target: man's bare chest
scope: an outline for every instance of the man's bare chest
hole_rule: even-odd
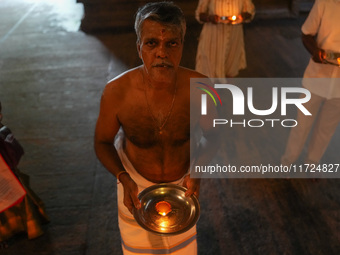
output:
[[[128,139],[137,146],[143,148],[149,148],[153,146],[178,146],[186,142],[190,139],[190,111],[189,106],[182,104],[174,104],[173,108],[170,110],[165,107],[164,109],[158,109],[158,111],[151,111],[145,101],[141,100],[135,101],[124,106],[118,115],[119,121]]]

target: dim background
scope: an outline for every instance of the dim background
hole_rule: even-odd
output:
[[[112,0],[58,0],[0,0],[0,98],[3,109],[3,123],[9,127],[23,146],[26,152],[19,165],[20,170],[30,175],[32,188],[44,201],[52,223],[44,226],[45,234],[39,238],[29,241],[25,235],[19,235],[10,241],[10,248],[0,251],[4,255],[81,255],[121,254],[117,215],[115,178],[108,173],[97,160],[93,148],[93,135],[102,91],[107,81],[124,71],[141,64],[136,51],[136,38],[132,26],[136,9],[148,1]],[[316,255],[340,255],[340,187],[338,179],[324,179],[314,182],[309,179],[203,179],[201,187],[201,215],[198,224],[198,246],[200,255],[251,255],[255,254]],[[248,68],[240,72],[240,77],[267,77],[280,78],[301,77],[309,59],[309,55],[302,45],[300,28],[304,21],[313,1],[255,0],[257,13],[254,21],[244,26],[245,40]],[[173,1],[181,6],[187,18],[188,26],[182,62],[183,66],[194,68],[197,45],[201,27],[193,18],[197,1]],[[247,141],[240,130],[232,130],[229,142],[228,156],[233,157],[255,152],[268,145],[255,146]],[[339,127],[324,157],[339,159],[340,133]],[[272,142],[273,153],[280,154],[285,149]],[[288,133],[280,139],[286,140]]]

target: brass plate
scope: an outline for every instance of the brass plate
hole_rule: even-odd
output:
[[[134,211],[134,217],[139,225],[146,230],[161,235],[176,235],[185,232],[194,226],[199,219],[200,207],[197,197],[193,195],[189,197],[185,197],[186,188],[172,184],[158,184],[149,187],[142,191],[138,196],[141,202],[141,208]],[[171,210],[167,215],[163,216],[156,209],[156,204],[163,201],[168,202],[171,206]]]

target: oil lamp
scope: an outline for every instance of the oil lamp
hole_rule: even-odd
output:
[[[160,215],[165,216],[170,212],[172,211],[171,206],[171,204],[165,201],[161,201],[157,203],[155,207],[156,207],[156,210]]]
[[[234,15],[227,18],[231,21],[234,21],[238,18],[236,17],[238,16]]]

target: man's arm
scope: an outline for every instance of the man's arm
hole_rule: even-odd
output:
[[[315,39],[315,36],[311,35],[302,34],[302,41],[305,47],[312,56],[312,58],[315,62],[319,63],[323,63],[326,54],[324,50],[318,47],[317,43]]]
[[[213,127],[212,124],[214,119],[217,118],[217,112],[216,108],[213,103],[212,100],[208,100],[207,105],[208,103],[209,114],[205,115],[201,115],[200,110],[201,99],[201,94],[200,90],[195,90],[198,92],[192,96],[193,111],[191,111],[192,116],[196,123],[190,123],[199,128],[202,134],[198,143],[198,145],[193,148],[192,147],[193,153],[191,156],[191,167],[194,165],[205,165],[209,164],[216,154],[219,147],[219,134],[218,127]],[[185,177],[184,182],[184,186],[188,188],[186,196],[194,195],[199,196],[200,183],[201,179],[196,173],[195,176],[189,175]],[[195,134],[191,134],[191,139],[194,139]],[[195,140],[191,146],[197,144]],[[205,76],[199,77],[200,78],[206,78]],[[191,132],[195,132],[193,129]],[[197,116],[196,118],[193,116]]]
[[[209,164],[216,154],[219,147],[219,137],[217,127],[215,131],[211,128],[205,129],[201,126],[203,134],[200,140],[196,150],[195,154],[193,155],[194,161],[192,165],[200,165],[200,166]],[[201,177],[195,175],[194,179],[191,175],[185,176],[184,186],[188,188],[186,195],[187,196],[194,194],[198,197],[199,195]],[[211,122],[212,124],[212,119]]]
[[[124,173],[125,170],[120,159],[116,149],[113,144],[115,137],[119,130],[120,125],[117,114],[119,110],[120,103],[119,102],[119,90],[113,83],[106,85],[101,99],[99,116],[96,125],[94,141],[94,146],[97,157],[109,172],[110,172],[115,176],[119,175],[118,177],[124,188],[124,204],[132,214],[134,208],[140,208],[140,202],[137,197],[138,189],[136,184],[129,175],[128,173]]]

